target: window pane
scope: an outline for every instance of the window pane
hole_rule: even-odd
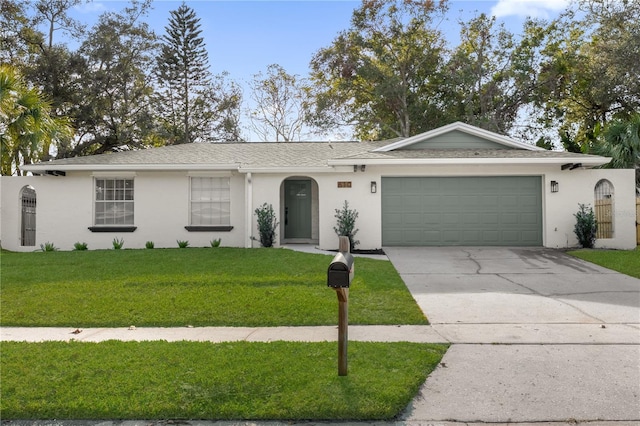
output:
[[[94,225],[134,225],[134,197],[133,192],[134,184],[133,179],[95,179],[95,209]]]
[[[134,204],[132,203],[124,203],[123,206],[124,207],[123,214],[123,219],[122,224],[131,225],[134,223]]]
[[[191,216],[190,214],[191,225],[230,225],[230,179],[226,177],[222,178],[212,177],[193,177],[191,180]]]

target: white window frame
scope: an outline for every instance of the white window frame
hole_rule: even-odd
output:
[[[112,227],[133,226],[135,223],[135,180],[133,176],[118,176],[106,175],[104,176],[94,176],[93,189],[93,225],[96,227]],[[98,220],[98,215],[108,211],[109,207],[113,210],[113,213],[125,213],[122,221],[118,221],[116,216],[110,217],[105,216],[103,220]],[[131,185],[126,185],[128,180]],[[98,185],[102,182],[102,186]]]
[[[227,174],[224,175],[189,175],[189,215],[188,222],[190,227],[227,227],[231,225],[231,177]],[[203,220],[202,216],[198,219],[196,211],[201,209],[193,209],[197,206],[205,206],[208,204],[210,208],[218,205],[218,211],[226,211],[227,215],[212,216],[211,220]],[[209,184],[203,189],[199,189],[200,195],[194,197],[196,189],[194,183],[197,179],[201,184],[206,180]]]

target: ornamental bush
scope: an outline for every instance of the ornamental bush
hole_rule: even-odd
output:
[[[260,242],[263,247],[272,247],[275,240],[277,227],[279,223],[277,221],[274,210],[271,204],[265,203],[254,211],[257,217],[257,225],[260,237]]]
[[[360,242],[354,239],[355,234],[360,230],[358,229],[354,229],[356,220],[358,217],[358,212],[353,209],[349,209],[348,201],[345,200],[342,209],[335,209],[335,217],[337,220],[337,226],[334,227],[334,230],[338,236],[346,236],[349,238],[350,250],[353,251],[355,247]]]
[[[597,222],[592,208],[583,204],[579,204],[579,208],[578,212],[574,214],[576,221],[574,231],[578,239],[580,245],[584,248],[593,248],[596,240]]]

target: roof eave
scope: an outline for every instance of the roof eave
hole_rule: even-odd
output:
[[[337,167],[330,165],[328,166],[302,167],[301,166],[295,167],[289,167],[285,166],[281,167],[239,167],[237,172],[244,173],[297,173],[301,174],[314,173],[329,173],[339,171],[345,171],[343,170],[337,170]],[[336,165],[341,168],[344,166],[348,166],[352,167],[353,163]]]
[[[603,165],[610,162],[612,158],[595,156],[586,158],[574,157],[542,158],[435,158],[369,159],[343,159],[329,160],[328,165],[351,165],[355,164],[364,165],[398,165],[402,166],[413,165],[520,165],[549,165],[580,164],[583,166],[594,167]]]
[[[39,163],[37,164],[25,165],[21,167],[22,170],[33,172],[60,171],[151,171],[155,171],[210,170],[238,170],[240,165],[236,163],[228,164],[135,164],[65,164]]]

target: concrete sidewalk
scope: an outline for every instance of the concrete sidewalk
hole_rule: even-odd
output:
[[[408,325],[392,326],[371,326],[353,325],[349,326],[349,340],[354,341],[434,343],[527,345],[538,344],[585,345],[640,345],[640,324],[450,324],[436,324],[431,326]],[[264,342],[277,341],[314,342],[337,341],[337,326],[329,326],[301,327],[195,327],[170,328],[146,327],[112,328],[93,328],[79,329],[60,327],[0,327],[0,341],[24,341],[28,342],[61,341],[99,342],[108,340],[137,341],[163,340],[168,342],[183,341],[203,341],[216,343],[234,341]]]

